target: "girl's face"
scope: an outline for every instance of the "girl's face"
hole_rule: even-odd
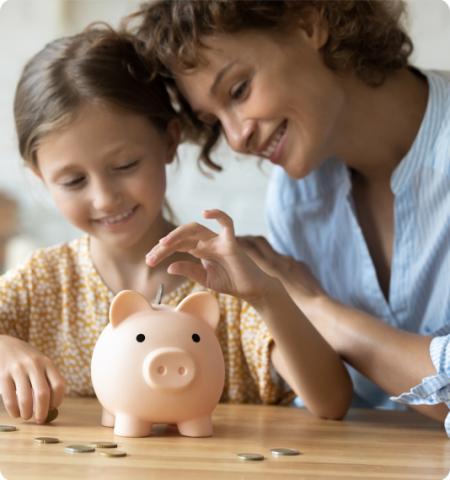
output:
[[[343,108],[344,92],[337,75],[324,65],[319,49],[326,41],[328,32],[316,26],[308,33],[300,28],[283,37],[256,31],[251,31],[213,36],[204,38],[206,48],[201,48],[201,54],[206,62],[192,70],[178,73],[176,79],[179,88],[201,120],[207,123],[219,122],[230,146],[236,151],[266,158],[284,168],[288,174],[295,178],[302,178],[323,161],[334,153],[338,121]]]
[[[155,128],[150,121],[141,115],[110,105],[92,103],[83,106],[68,127],[45,136],[38,147],[37,155],[38,163],[36,171],[48,188],[56,204],[62,213],[73,225],[111,247],[128,248],[142,241],[158,235],[164,227],[162,212],[166,184],[165,165],[173,160],[178,141],[178,126],[175,121],[170,123],[166,133],[162,133]]]

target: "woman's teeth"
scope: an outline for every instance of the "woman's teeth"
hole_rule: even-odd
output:
[[[261,155],[268,158],[272,156],[275,151],[278,144],[284,134],[285,133],[287,125],[285,121],[278,130],[267,148],[261,152]]]

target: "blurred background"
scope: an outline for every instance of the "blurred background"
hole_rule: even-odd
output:
[[[55,244],[81,235],[59,215],[42,185],[24,168],[17,149],[12,110],[14,91],[22,68],[26,61],[49,41],[56,37],[75,33],[92,21],[101,20],[116,26],[122,17],[136,9],[140,2],[132,0],[7,0],[0,9],[0,263],[0,271],[10,267],[23,260],[34,248]],[[243,159],[229,150],[225,145],[221,145],[216,157],[225,170],[207,179],[197,168],[197,149],[191,145],[182,145],[179,149],[179,162],[168,168],[168,198],[179,222],[201,221],[200,211],[206,208],[222,208],[234,217],[237,234],[265,234],[264,204],[265,192],[270,171],[270,165],[248,158]],[[406,0],[408,10],[404,23],[415,44],[413,63],[419,67],[450,71],[450,8],[444,0]]]

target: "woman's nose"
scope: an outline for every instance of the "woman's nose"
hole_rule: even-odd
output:
[[[233,150],[242,153],[250,153],[251,140],[255,129],[255,121],[250,119],[243,120],[237,117],[230,117],[221,122],[228,143]]]

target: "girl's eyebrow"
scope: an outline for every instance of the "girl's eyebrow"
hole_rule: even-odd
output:
[[[237,62],[237,60],[233,60],[222,68],[217,74],[212,85],[211,86],[209,92],[209,96],[214,96],[220,83],[228,72]]]

